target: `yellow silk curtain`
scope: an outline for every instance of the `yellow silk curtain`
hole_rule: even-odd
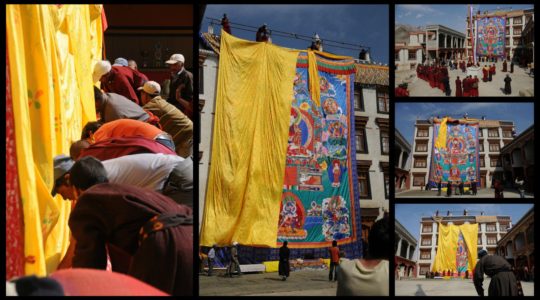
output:
[[[467,247],[468,263],[468,269],[471,273],[476,264],[477,254],[478,224],[444,225],[438,222],[439,231],[437,253],[432,268],[432,272],[440,272],[448,270],[456,271],[456,263],[457,245],[460,231]]]
[[[6,5],[6,30],[10,64],[11,86],[6,86],[12,91],[17,157],[17,164],[24,218],[25,263],[25,273],[44,276],[55,270],[66,251],[69,243],[69,229],[67,223],[71,204],[59,195],[53,198],[50,193],[54,183],[53,172],[53,157],[61,153],[68,153],[71,142],[80,138],[81,128],[85,123],[96,119],[93,96],[92,67],[101,57],[102,38],[101,19],[102,5]]]
[[[447,132],[447,117],[444,117],[442,121],[439,128],[439,131],[437,139],[435,143],[435,148],[439,149],[446,148]]]
[[[239,39],[222,31],[216,103],[216,108],[211,162],[203,220],[201,226],[201,245],[210,246],[214,244],[229,245],[234,241],[247,245],[276,246],[278,215],[284,175],[290,111],[293,98],[293,89],[298,51],[279,47],[269,43],[258,43]]]

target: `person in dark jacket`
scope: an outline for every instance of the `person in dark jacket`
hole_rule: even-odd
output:
[[[450,181],[448,181],[447,186],[447,197],[451,197],[452,193],[452,182]]]
[[[106,269],[108,252],[114,271],[125,273],[172,295],[179,296],[191,296],[193,292],[193,224],[192,209],[184,205],[180,205],[169,198],[153,191],[132,186],[108,183],[107,173],[102,164],[96,159],[82,159],[74,164],[70,172],[74,176],[71,178],[77,201],[69,219],[69,226],[76,242],[72,262],[74,268]],[[117,266],[116,258],[121,256],[128,262],[121,271]]]
[[[507,74],[504,80],[505,83],[504,94],[509,95],[512,93],[511,86],[511,82],[512,80],[508,74]]]
[[[488,255],[486,250],[481,250],[478,254],[479,260],[476,265],[474,270],[473,281],[477,292],[479,296],[484,296],[483,282],[484,278],[484,274],[488,275],[491,279],[488,289],[488,296],[518,296],[518,284],[516,278],[511,269],[511,266],[503,257],[494,255]]]
[[[289,277],[290,269],[289,261],[290,255],[290,249],[287,247],[288,243],[287,241],[284,241],[282,247],[280,247],[279,254],[279,266],[278,268],[279,274],[282,278],[283,282],[284,281]]]
[[[437,184],[438,196],[441,196],[442,182],[442,181],[440,178]]]

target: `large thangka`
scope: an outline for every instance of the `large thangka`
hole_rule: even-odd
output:
[[[477,56],[505,57],[505,31],[506,19],[503,17],[486,17],[484,18],[480,18],[476,20],[477,24],[476,46],[476,52]]]
[[[454,183],[458,183],[462,181],[467,185],[472,181],[477,182],[479,177],[479,163],[478,134],[479,126],[478,122],[472,122],[460,120],[445,120],[434,119],[434,134],[429,181],[432,186],[437,184],[441,178],[443,185],[450,180]]]
[[[278,242],[289,241],[290,248],[307,248],[328,247],[333,240],[338,240],[341,245],[356,241],[356,226],[359,221],[359,213],[355,187],[356,178],[354,150],[354,118],[352,102],[355,72],[353,60],[334,60],[317,55],[318,78],[320,87],[320,101],[313,101],[310,83],[307,54],[303,51],[298,57],[293,100],[291,111],[283,194],[281,201],[278,228]]]

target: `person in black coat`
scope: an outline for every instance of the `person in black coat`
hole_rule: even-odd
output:
[[[444,76],[443,81],[443,82],[445,89],[445,94],[446,96],[450,96],[451,95],[451,91],[450,87],[449,78],[448,76]]]
[[[440,178],[437,184],[438,196],[441,196],[442,183]]]
[[[290,257],[290,249],[287,247],[288,243],[287,241],[284,241],[282,247],[280,247],[279,254],[279,263],[278,270],[279,274],[282,278],[283,282],[284,281],[289,277],[290,269],[289,259]]]
[[[518,296],[518,284],[515,276],[512,271],[512,267],[503,257],[495,255],[488,255],[485,249],[478,252],[479,260],[476,265],[474,270],[473,281],[477,292],[479,296],[484,296],[483,282],[484,278],[484,273],[488,275],[491,279],[488,290],[488,296]]]
[[[447,197],[451,197],[452,191],[452,182],[450,181],[448,181],[447,186]]]
[[[506,95],[510,95],[512,93],[511,88],[511,82],[512,80],[508,74],[507,74],[504,80],[505,81],[505,85],[504,92]]]

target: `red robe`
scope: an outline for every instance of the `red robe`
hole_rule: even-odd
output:
[[[463,96],[466,97],[470,97],[470,79],[466,78],[464,78],[463,81]]]
[[[456,86],[455,90],[456,88],[456,97],[460,97],[464,96],[462,94],[462,88],[461,81],[460,79],[456,79],[455,82]]]
[[[483,79],[482,77],[483,82],[487,82],[488,80],[488,70],[487,68],[483,68],[482,70],[483,74]]]
[[[101,80],[101,85],[102,89],[106,92],[119,94],[125,97],[138,104],[139,104],[139,100],[137,92],[136,92],[138,88],[142,86],[148,79],[145,75],[128,67],[118,66],[112,66],[111,73],[108,77]]]
[[[478,84],[479,80],[478,78],[475,78],[471,79],[471,95],[473,97],[478,97],[479,95],[479,88],[477,87],[478,88],[473,88],[472,86],[475,82],[476,83]]]
[[[490,67],[490,71],[492,75],[495,75],[496,74],[496,70],[495,66],[491,66],[493,67]]]

